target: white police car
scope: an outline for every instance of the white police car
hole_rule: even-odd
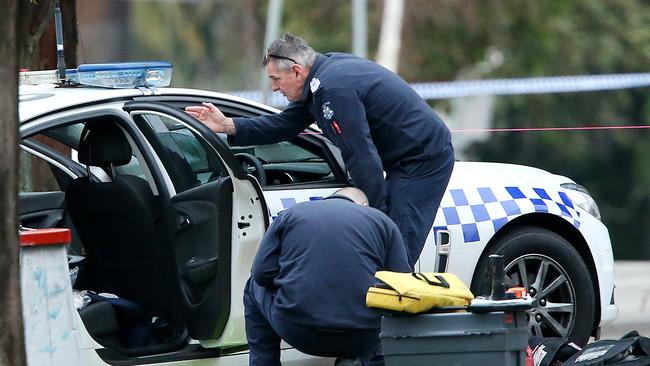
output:
[[[165,63],[133,63],[108,65],[83,65],[67,74],[74,81],[85,85],[57,87],[54,72],[22,73],[20,90],[21,178],[20,213],[23,227],[67,227],[73,229],[72,253],[85,255],[74,288],[114,294],[127,303],[96,301],[78,311],[80,353],[84,364],[180,364],[202,358],[201,364],[226,365],[247,362],[242,293],[259,242],[269,223],[280,211],[302,201],[320,199],[349,184],[339,151],[313,128],[288,142],[235,148],[183,111],[184,107],[206,101],[216,105],[229,116],[251,116],[278,112],[273,108],[232,96],[201,90],[168,88],[172,66]],[[582,342],[616,317],[612,249],[607,228],[601,223],[598,207],[585,190],[570,179],[534,168],[507,164],[457,162],[417,268],[421,271],[450,271],[460,276],[477,295],[489,292],[490,283],[487,255],[500,252],[505,258],[508,286],[524,286],[539,303],[529,314],[529,326],[534,335],[567,336]],[[322,364],[325,360],[311,359],[287,347],[283,351],[284,364]]]

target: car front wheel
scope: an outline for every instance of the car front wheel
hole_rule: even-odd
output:
[[[502,254],[504,259],[507,287],[524,287],[532,297],[537,300],[537,306],[528,311],[529,328],[532,334],[547,337],[565,337],[581,345],[587,344],[594,323],[595,309],[595,291],[589,272],[582,258],[569,242],[557,234],[545,229],[524,226],[501,237],[488,254]],[[484,274],[490,274],[488,255],[485,255],[478,263],[472,283],[473,294],[490,295],[491,279]]]

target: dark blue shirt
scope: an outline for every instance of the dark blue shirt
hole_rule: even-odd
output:
[[[356,204],[344,197],[334,196],[322,200],[300,203],[280,213],[263,238],[252,267],[252,278],[261,286],[278,289],[273,302],[281,317],[299,324],[332,328],[355,329],[377,329],[380,325],[380,315],[376,310],[365,307],[365,299],[368,288],[376,283],[373,275],[380,270],[411,272],[401,235],[395,224],[384,214],[378,210]]]
[[[330,53],[318,56],[305,82],[302,100],[292,103],[280,114],[250,118],[235,118],[236,135],[230,139],[236,145],[264,144],[289,139],[300,133],[315,120],[326,137],[340,149],[353,183],[368,195],[371,206],[386,211],[386,185],[382,171],[389,171],[393,165],[410,157],[417,156],[421,159],[435,159],[452,142],[449,130],[431,108],[406,82],[394,73],[371,61],[343,53]]]

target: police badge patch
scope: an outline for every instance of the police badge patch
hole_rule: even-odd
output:
[[[315,93],[318,89],[320,85],[320,80],[316,78],[312,78],[312,79],[310,82],[310,89],[312,93]]]
[[[333,117],[334,113],[334,112],[330,105],[330,101],[323,103],[322,106],[323,117],[328,120],[329,120]]]

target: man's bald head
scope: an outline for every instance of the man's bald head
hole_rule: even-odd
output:
[[[354,187],[348,187],[337,190],[334,194],[342,196],[349,198],[357,204],[364,206],[368,206],[369,202],[367,197],[362,190]]]

